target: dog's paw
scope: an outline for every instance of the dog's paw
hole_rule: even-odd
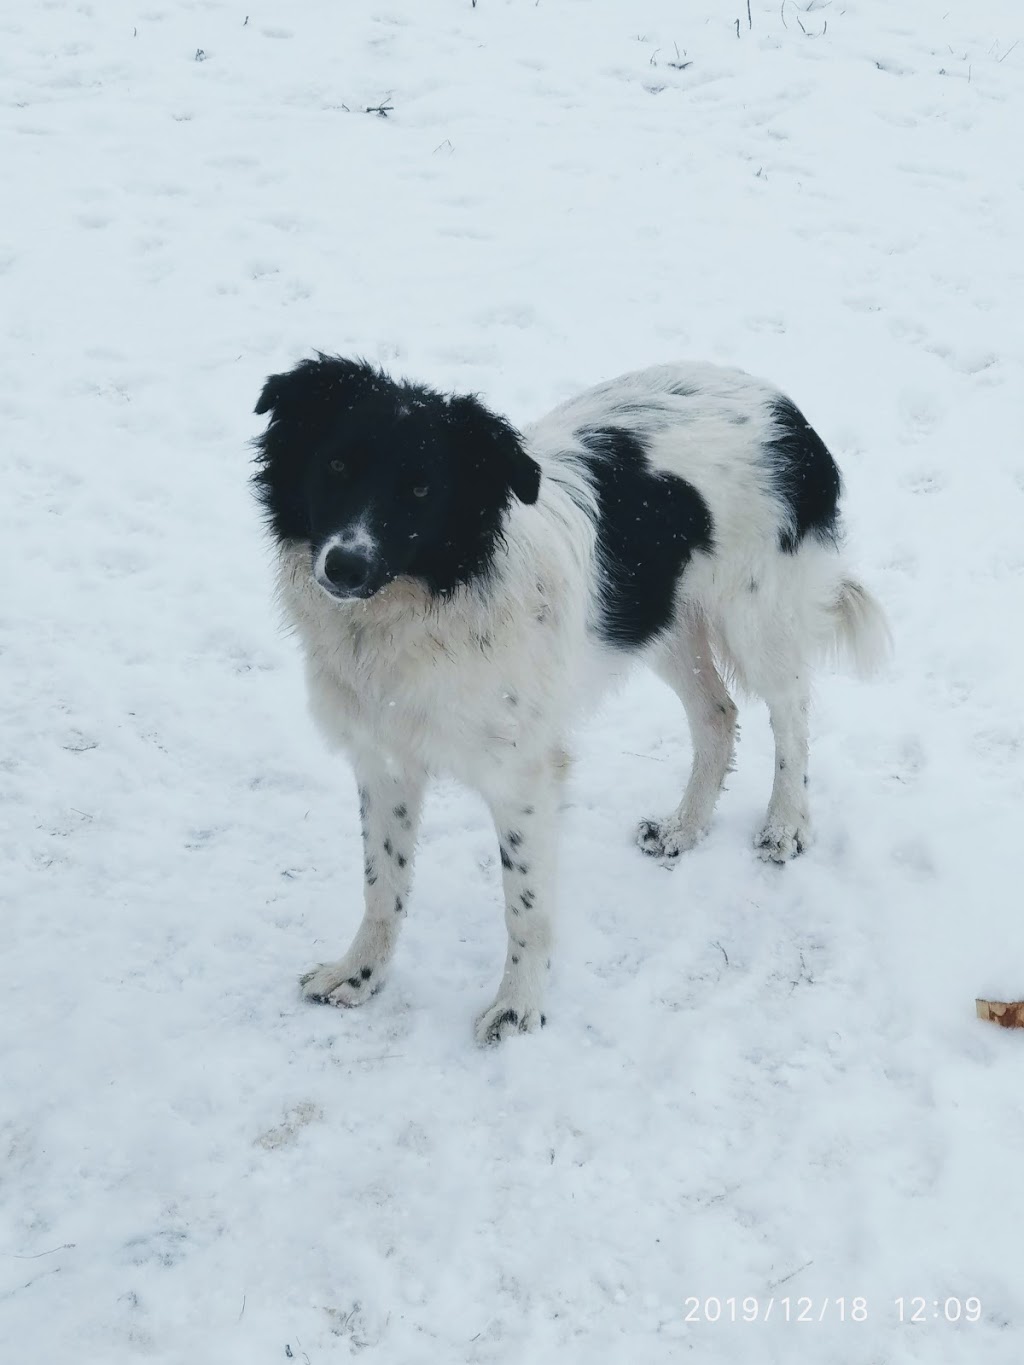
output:
[[[338,962],[322,964],[303,975],[300,982],[303,998],[314,1003],[327,1004],[339,1007],[352,1007],[363,1003],[383,985],[383,973],[379,966],[369,962],[364,963],[346,958]]]
[[[806,851],[811,842],[809,826],[806,821],[789,822],[770,819],[755,837],[754,846],[762,860],[781,865]]]
[[[666,866],[672,866],[680,854],[693,848],[703,837],[707,830],[669,818],[661,821],[650,819],[641,821],[637,829],[636,840],[638,847],[647,855],[656,859]]]
[[[545,1025],[547,1019],[538,1006],[510,997],[499,996],[492,1005],[478,1016],[475,1025],[475,1035],[477,1043],[482,1046],[493,1045],[514,1034],[534,1032]]]

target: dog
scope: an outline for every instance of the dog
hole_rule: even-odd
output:
[[[636,838],[643,852],[669,866],[703,837],[733,757],[737,710],[722,676],[767,702],[775,744],[774,784],[756,847],[762,858],[781,864],[806,849],[810,837],[807,784],[809,670],[823,655],[844,654],[865,674],[885,655],[889,634],[882,608],[844,565],[839,517],[840,473],[823,441],[784,394],[742,371],[705,364],[669,364],[624,375],[576,396],[521,432],[473,396],[448,396],[421,384],[394,379],[368,362],[319,354],[267,379],[254,412],[270,419],[256,442],[254,485],[276,548],[280,600],[303,645],[311,713],[327,742],[347,753],[358,783],[364,854],[365,914],[348,952],[301,977],[306,999],[341,1006],[360,1005],[383,984],[406,912],[421,805],[429,778],[447,773],[483,794],[497,828],[509,949],[496,998],[476,1019],[476,1040],[485,1044],[543,1026],[551,946],[558,816],[569,738],[583,716],[638,660],[647,663],[677,693],[693,738],[692,768],[679,805],[667,817],[641,820]]]

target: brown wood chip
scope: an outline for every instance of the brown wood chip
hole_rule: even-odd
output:
[[[992,1021],[1005,1028],[1019,1028],[1024,1029],[1024,1001],[1010,1002],[1002,1002],[976,999],[976,1010],[978,1018]]]

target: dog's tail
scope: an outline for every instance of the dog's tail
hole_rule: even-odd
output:
[[[866,677],[875,672],[891,653],[892,637],[885,614],[879,602],[861,583],[851,579],[844,579],[840,581],[838,594],[833,610],[836,648],[840,656],[850,662],[858,675]]]

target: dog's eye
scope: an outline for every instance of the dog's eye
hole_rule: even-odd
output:
[[[422,498],[428,495],[429,489],[429,485],[421,485],[413,488],[413,495],[418,498]]]
[[[339,459],[332,459],[329,466],[332,471],[338,474],[343,474],[346,470],[345,462]]]

